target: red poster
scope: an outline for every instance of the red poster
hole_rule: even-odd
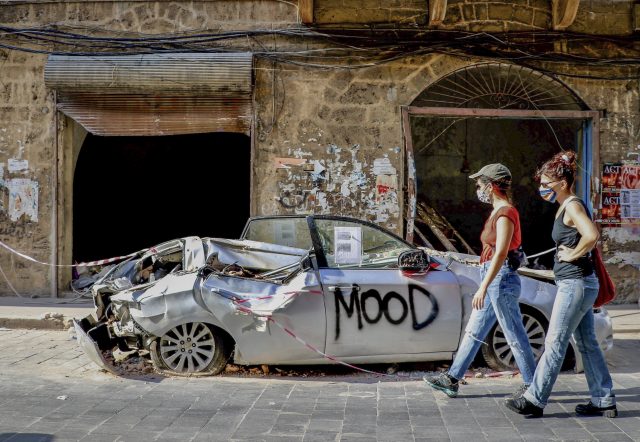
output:
[[[602,199],[601,222],[603,226],[615,227],[621,225],[620,208],[620,192],[602,192]]]
[[[613,191],[619,191],[621,187],[621,168],[624,166],[620,163],[605,163],[603,167],[602,182],[602,192]]]

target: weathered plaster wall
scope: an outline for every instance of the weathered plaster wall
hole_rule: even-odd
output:
[[[56,248],[59,258],[70,257],[73,171],[78,152],[74,150],[77,127],[56,114],[54,92],[45,88],[43,74],[47,56],[0,49],[0,218],[0,241],[43,262],[56,262]],[[30,2],[0,5],[0,24],[23,27],[54,24],[72,26],[99,34],[101,29],[134,33],[170,33],[205,29],[217,31],[288,26],[298,22],[297,8],[289,2],[220,0],[208,2],[129,1],[97,2]],[[26,261],[1,249],[0,266],[18,292],[27,295],[52,295],[56,285],[55,271],[48,267]],[[14,292],[0,275],[0,295],[10,295]],[[59,157],[60,177],[56,172],[57,139],[62,144]],[[59,280],[61,290],[66,290],[69,270]],[[57,135],[56,126],[58,118],[61,134]],[[247,47],[259,46],[250,41]],[[56,201],[61,204],[56,214]],[[12,160],[25,160],[29,163],[17,162]],[[59,217],[57,229],[54,220]],[[59,193],[56,198],[56,182]]]
[[[399,233],[403,230],[403,212],[404,154],[400,106],[410,103],[417,94],[437,76],[460,65],[460,60],[432,57],[411,57],[381,66],[355,70],[316,70],[287,65],[274,65],[269,62],[258,62],[256,73],[256,121],[255,164],[261,165],[255,172],[255,182],[262,191],[256,197],[254,209],[258,214],[327,213],[345,215],[373,221]]]
[[[253,209],[256,214],[311,212],[350,215],[372,220],[401,233],[402,228],[404,168],[402,129],[399,106],[409,104],[427,85],[455,69],[475,62],[440,55],[405,58],[382,66],[353,70],[316,70],[258,60],[256,64],[256,101],[254,194]],[[0,163],[4,163],[0,239],[42,261],[53,261],[56,231],[53,225],[55,201],[56,116],[52,92],[45,89],[42,76],[46,57],[5,50],[0,52]],[[297,10],[290,2],[221,0],[217,1],[172,2],[168,1],[56,2],[0,5],[0,22],[18,27],[54,23],[135,33],[155,33],[262,28],[277,28],[298,23]],[[618,161],[638,145],[640,124],[637,82],[565,79],[593,109],[607,108],[608,114],[602,123],[601,146],[602,161]],[[515,2],[487,4],[486,15],[481,2],[451,2],[446,26],[470,29],[473,23],[483,23],[472,30],[495,30],[488,25],[496,24],[503,29],[546,27],[549,15],[538,0],[528,0],[527,4]],[[638,234],[605,229],[603,236],[612,272],[622,290],[621,300],[638,298]],[[374,0],[359,8],[358,22],[397,21],[411,26],[424,24],[426,1],[408,0],[381,3]],[[49,294],[53,283],[51,270],[1,253],[0,264],[20,292]],[[9,212],[8,180],[19,178],[37,182],[37,221],[33,214],[34,195],[24,185],[20,201],[31,198],[30,209],[13,221]],[[606,11],[597,12],[582,8],[572,29],[603,33],[623,31],[599,19]],[[346,1],[318,0],[315,11],[330,24],[342,22],[330,9],[348,6]],[[629,26],[628,2],[619,2],[617,26]],[[28,160],[27,169],[8,172],[9,159]],[[0,293],[11,294],[7,284],[0,281]],[[380,14],[379,9],[386,9],[379,20],[365,13]],[[247,41],[247,48],[259,48],[255,42]],[[59,164],[69,165],[64,152]],[[455,24],[455,9],[462,22]],[[583,2],[586,9],[597,2]],[[12,162],[14,169],[24,163]]]
[[[640,84],[637,80],[629,81],[604,81],[573,78],[562,78],[593,109],[607,110],[600,122],[600,163],[637,159],[640,152]],[[640,297],[640,227],[611,227],[602,229],[602,249],[607,267],[618,288],[618,302],[637,302]],[[596,176],[600,177],[601,171],[594,171]],[[620,70],[619,75],[626,72]]]
[[[457,68],[475,63],[441,55],[418,57],[411,57],[381,66],[355,70],[328,71],[258,62],[256,73],[256,102],[255,183],[261,192],[255,196],[254,211],[258,214],[327,213],[347,215],[370,220],[402,233],[404,165],[402,129],[400,106],[409,104],[429,84]],[[607,116],[601,124],[601,161],[616,161],[625,157],[628,151],[637,151],[638,133],[632,130],[640,125],[637,82],[564,79],[592,109],[608,109]],[[609,229],[603,229],[604,249],[620,291],[619,301],[635,301],[638,297],[638,235],[614,233]],[[375,168],[375,160],[389,162],[390,177],[378,178],[380,170]],[[376,193],[376,181],[396,182],[382,197]]]
[[[55,249],[55,233],[53,219],[55,203],[55,142],[56,138],[55,121],[56,116],[53,93],[45,89],[42,78],[45,56],[0,50],[0,240],[42,261],[50,262]],[[18,292],[33,294],[51,294],[53,273],[50,268],[28,262],[2,250],[0,254],[0,266]],[[11,293],[9,285],[0,277],[1,291]]]

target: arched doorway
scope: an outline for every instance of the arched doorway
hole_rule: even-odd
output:
[[[550,232],[555,208],[536,197],[536,185],[533,179],[536,168],[546,159],[561,149],[577,151],[581,162],[581,175],[577,185],[578,194],[589,200],[595,193],[591,191],[591,171],[596,169],[592,161],[596,156],[598,113],[591,111],[564,83],[528,68],[500,63],[484,63],[455,71],[432,84],[416,97],[410,106],[403,108],[404,123],[409,171],[414,180],[408,183],[409,193],[414,192],[418,208],[424,215],[424,207],[434,209],[451,224],[441,228],[455,248],[463,252],[469,252],[460,237],[477,253],[480,249],[479,233],[491,207],[477,201],[474,184],[467,176],[487,163],[501,162],[509,167],[513,175],[513,197],[521,215],[524,249],[530,254],[551,248]],[[410,205],[408,211],[407,238],[417,229],[420,236],[435,245],[441,243],[427,224],[412,225],[416,215],[416,207]],[[539,263],[548,267],[551,257],[542,257]]]
[[[102,137],[89,134],[82,145],[75,170],[73,189],[73,257],[75,261],[93,260],[126,254],[168,240],[186,236],[238,238],[249,215],[250,205],[250,137],[235,133],[206,133],[208,134],[141,137]]]

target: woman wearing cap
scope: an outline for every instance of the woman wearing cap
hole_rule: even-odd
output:
[[[485,165],[479,172],[469,177],[476,180],[477,197],[481,202],[493,205],[493,211],[485,223],[481,236],[483,247],[480,259],[482,281],[472,300],[473,309],[462,342],[451,367],[448,371],[434,376],[425,376],[424,380],[431,386],[446,393],[450,397],[457,396],[459,383],[475,356],[483,341],[497,320],[502,329],[522,375],[524,383],[511,397],[519,397],[531,382],[535,368],[535,359],[524,328],[518,302],[521,286],[520,279],[516,271],[519,262],[516,258],[521,242],[519,214],[510,201],[508,194],[511,184],[511,174],[508,168],[500,163]]]
[[[580,351],[591,398],[587,404],[576,405],[575,411],[579,415],[603,415],[614,418],[617,414],[611,378],[604,356],[597,342],[594,327],[593,305],[598,293],[599,283],[594,273],[589,254],[597,242],[598,232],[584,204],[574,193],[572,189],[576,172],[576,160],[574,151],[557,154],[536,172],[539,183],[539,195],[549,203],[560,202],[552,232],[557,249],[553,269],[557,287],[557,291],[545,343],[545,350],[536,369],[531,387],[520,397],[509,400],[505,405],[510,409],[520,414],[541,416],[559,372],[572,334]]]

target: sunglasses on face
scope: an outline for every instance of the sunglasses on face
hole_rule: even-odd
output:
[[[542,182],[542,181],[539,183],[540,187],[544,188],[545,189],[549,189],[551,186],[552,185],[561,181],[562,180],[558,180],[556,181],[546,182]]]

